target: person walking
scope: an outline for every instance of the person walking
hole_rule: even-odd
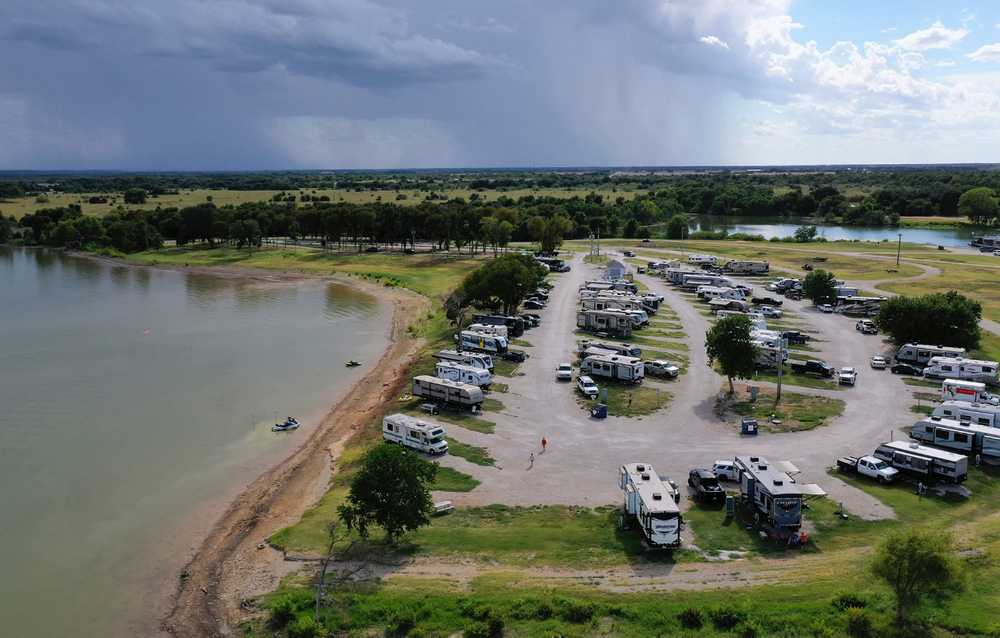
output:
[[[533,466],[535,458],[533,452],[531,452],[529,458],[529,468],[530,470]]]
[[[547,447],[547,446],[548,441],[547,440],[544,436],[541,440],[542,453],[544,453]]]

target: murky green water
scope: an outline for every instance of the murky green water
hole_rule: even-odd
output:
[[[377,300],[346,288],[320,282],[261,284],[201,275],[120,267],[66,256],[52,251],[0,247],[0,624],[0,633],[13,636],[125,636],[145,632],[139,621],[149,617],[157,579],[172,578],[195,542],[181,530],[205,525],[228,496],[290,450],[309,432],[270,433],[270,424],[288,414],[315,420],[368,367],[345,369],[347,358],[372,363],[383,348],[389,314]]]

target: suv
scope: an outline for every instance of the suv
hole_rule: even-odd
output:
[[[589,399],[596,398],[599,393],[598,387],[591,377],[587,376],[579,376],[577,380],[577,389],[585,396]]]
[[[560,381],[568,381],[572,380],[572,376],[573,370],[571,364],[567,363],[563,363],[558,365],[556,373],[556,379]]]
[[[712,473],[720,480],[738,481],[738,471],[733,461],[725,460],[717,460],[712,467]]]
[[[664,376],[670,378],[676,378],[679,374],[679,368],[676,366],[664,360],[645,361],[644,366],[645,372],[652,375]]]
[[[844,367],[839,370],[838,377],[840,385],[847,385],[854,386],[857,379],[857,373],[853,367]]]
[[[871,357],[870,364],[872,369],[885,369],[888,365],[886,360],[884,356],[879,355],[875,355]]]
[[[817,307],[821,312],[826,313],[834,313],[834,307],[829,304],[819,304]]]
[[[862,319],[857,322],[855,328],[864,334],[869,334],[873,335],[878,334],[878,330],[875,324],[872,320],[868,319]]]
[[[719,483],[715,473],[706,469],[693,469],[689,472],[688,485],[694,489],[696,499],[711,502],[721,502],[726,494]]]
[[[629,250],[625,250],[624,252],[623,250],[623,256],[626,257],[630,258],[635,257],[635,255],[634,251]]]
[[[766,318],[782,318],[782,311],[778,309],[771,306],[762,306],[760,309],[761,314]]]

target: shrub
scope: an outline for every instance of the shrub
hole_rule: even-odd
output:
[[[288,626],[287,633],[289,638],[313,638],[322,635],[321,628],[317,623],[312,615],[304,615],[299,617]]]
[[[463,631],[463,638],[499,638],[503,636],[504,630],[504,624],[501,618],[493,617],[485,621],[477,621],[471,624]]]
[[[511,612],[511,616],[516,619],[521,620],[546,620],[552,617],[554,613],[552,606],[548,602],[531,599],[519,599],[513,602]]]
[[[687,629],[700,629],[704,624],[704,616],[701,610],[693,607],[688,607],[678,614],[677,618],[681,625]]]
[[[560,617],[568,622],[575,623],[582,623],[589,622],[595,614],[595,607],[592,603],[573,600],[565,600],[560,602],[558,613]]]
[[[738,638],[757,638],[762,635],[763,631],[761,625],[755,619],[746,619],[741,621],[736,628],[735,633]]]
[[[868,604],[866,600],[852,593],[846,593],[840,595],[833,599],[832,603],[833,607],[840,611],[844,611],[850,608],[865,608]]]
[[[290,595],[286,594],[277,599],[271,606],[271,615],[269,620],[269,624],[276,629],[284,628],[294,619],[297,606],[295,601]]]
[[[730,630],[737,626],[744,619],[746,615],[742,610],[733,607],[725,606],[721,606],[712,610],[709,615],[713,624],[717,629],[726,630]]]
[[[390,638],[403,638],[410,635],[416,626],[416,621],[412,616],[406,615],[396,615],[389,623],[386,630],[386,636]]]
[[[857,607],[852,607],[847,609],[847,634],[853,638],[869,638],[874,635],[873,621],[870,615],[865,609]]]

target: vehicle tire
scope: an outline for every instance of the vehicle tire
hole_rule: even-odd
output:
[[[689,476],[687,483],[689,487],[693,487],[693,482]]]

